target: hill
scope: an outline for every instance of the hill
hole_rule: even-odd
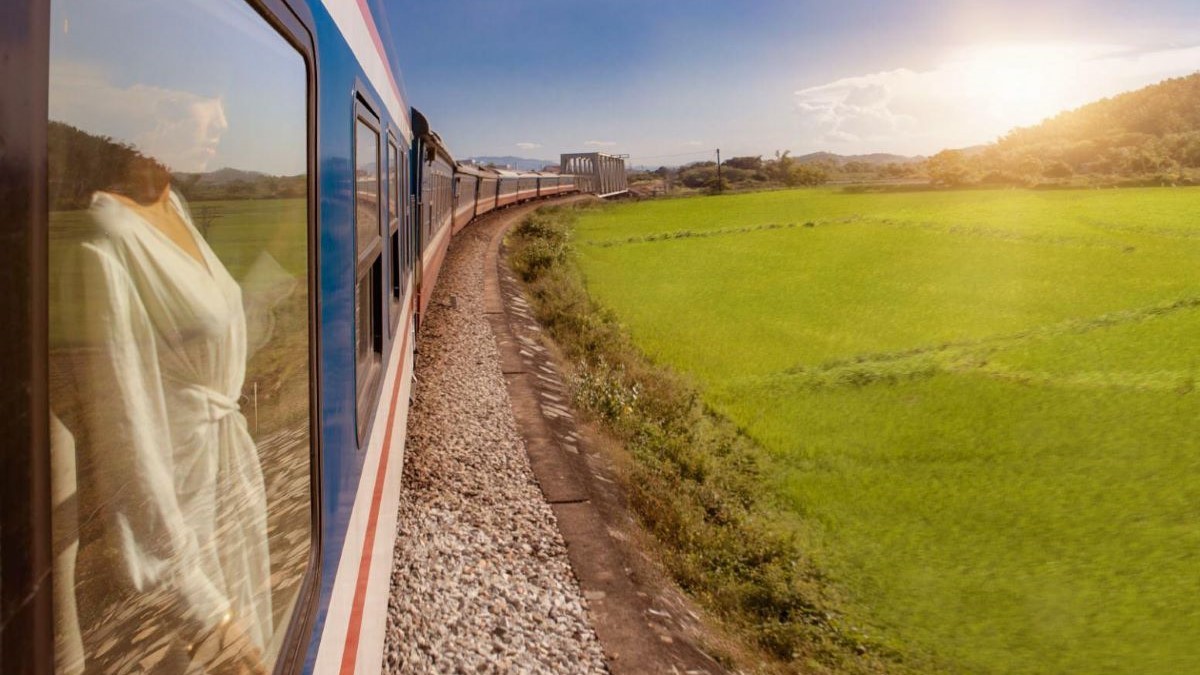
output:
[[[932,180],[938,183],[1025,184],[1051,182],[1064,184],[1193,183],[1200,180],[1200,72],[1103,99],[1057,115],[1033,126],[1014,129],[996,142],[980,149],[949,150],[934,156],[925,165]]]
[[[175,172],[172,177],[178,181],[195,181],[197,185],[212,186],[227,185],[239,181],[252,182],[266,177],[267,175],[261,172],[236,169],[228,167],[224,167],[210,172],[198,173]]]
[[[922,156],[909,156],[886,153],[874,153],[855,155],[844,155],[823,151],[819,151],[795,157],[795,162],[803,164],[808,163],[830,164],[836,166],[854,162],[875,166],[880,166],[890,164],[910,164],[922,161],[926,158]]]

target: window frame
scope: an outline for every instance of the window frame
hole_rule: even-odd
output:
[[[351,170],[352,176],[351,223],[354,259],[352,285],[354,292],[354,312],[358,311],[360,301],[359,283],[367,276],[372,292],[371,312],[372,342],[372,363],[365,367],[359,362],[358,345],[360,325],[357,316],[352,321],[355,392],[356,441],[360,452],[365,452],[376,411],[382,385],[386,347],[384,283],[385,203],[387,195],[380,195],[385,185],[383,178],[383,158],[386,138],[380,116],[374,111],[381,108],[366,91],[360,81],[354,90],[351,123]],[[360,123],[376,133],[375,168],[377,190],[375,239],[363,250],[359,244],[357,175],[359,163],[358,132]]]
[[[404,243],[401,236],[404,206],[403,196],[405,192],[402,179],[402,145],[394,128],[388,128],[386,150],[388,159],[387,178],[387,222],[385,226],[386,235],[384,245],[388,252],[388,293],[389,335],[394,339],[403,310],[402,306],[405,290]]]
[[[9,672],[51,673],[54,665],[52,570],[51,487],[49,445],[48,357],[48,255],[47,138],[48,116],[50,9],[48,0],[17,0],[0,4],[0,40],[5,58],[0,60],[0,86],[7,101],[0,108],[0,138],[5,138],[4,169],[4,198],[0,198],[0,234],[8,244],[0,248],[0,269],[5,270],[0,310],[7,319],[26,330],[6,331],[0,339],[0,401],[8,414],[0,417],[0,430],[13,450],[0,453],[3,486],[0,490],[0,580],[0,671]]]

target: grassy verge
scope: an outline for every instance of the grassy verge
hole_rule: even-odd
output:
[[[573,256],[570,231],[579,209],[593,206],[541,208],[515,229],[509,240],[510,265],[524,281],[537,316],[573,364],[572,391],[576,404],[622,442],[633,459],[625,485],[631,505],[661,545],[661,558],[677,582],[733,631],[773,657],[773,668],[786,671],[880,672],[899,669],[896,653],[844,621],[835,592],[789,534],[777,527],[771,505],[763,497],[763,472],[769,470],[767,457],[758,446],[706,406],[692,382],[647,360],[629,339],[614,316],[589,298]]]

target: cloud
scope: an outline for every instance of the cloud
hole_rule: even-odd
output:
[[[699,147],[703,145],[702,141],[696,140],[690,140],[683,143],[683,145],[691,147]]]
[[[794,92],[794,108],[807,139],[815,145],[832,144],[859,151],[933,152],[944,147],[957,147],[992,141],[1014,127],[1034,124],[1059,112],[1100,98],[1194,71],[1200,60],[1200,47],[1169,48],[1136,50],[1121,46],[1067,43],[1061,44],[980,46],[953,54],[935,67],[920,71],[903,68],[844,78]]]
[[[543,147],[542,144],[534,142],[525,141],[523,142],[518,142],[514,145],[519,148],[523,150],[529,150]]]
[[[589,140],[584,143],[585,146],[594,147],[609,147],[617,145],[615,141]]]
[[[144,153],[161,161],[174,171],[203,172],[212,158],[217,154],[221,139],[229,127],[223,100],[186,91],[139,84],[123,87],[112,84],[102,70],[83,64],[56,62],[53,69],[49,107],[49,118],[66,122],[91,133],[107,135],[132,144]]]

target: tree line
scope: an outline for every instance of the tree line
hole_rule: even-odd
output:
[[[189,201],[255,199],[301,197],[307,194],[307,176],[274,176],[253,172],[226,170],[208,173],[171,173],[161,161],[144,154],[131,144],[102,135],[91,134],[63,122],[50,121],[47,128],[48,172],[48,192],[50,211],[67,211],[87,208],[94,192],[101,190],[118,191],[136,175],[148,173],[163,174]],[[213,180],[212,176],[225,172],[235,175],[231,180]]]
[[[926,161],[925,171],[931,182],[939,185],[992,184],[1026,185],[1051,183],[1070,184],[1127,183],[1190,184],[1200,178],[1200,72],[1186,77],[1169,79],[1154,85],[1101,100],[1061,113],[1035,126],[1014,129],[994,143],[974,150],[944,150]]]

